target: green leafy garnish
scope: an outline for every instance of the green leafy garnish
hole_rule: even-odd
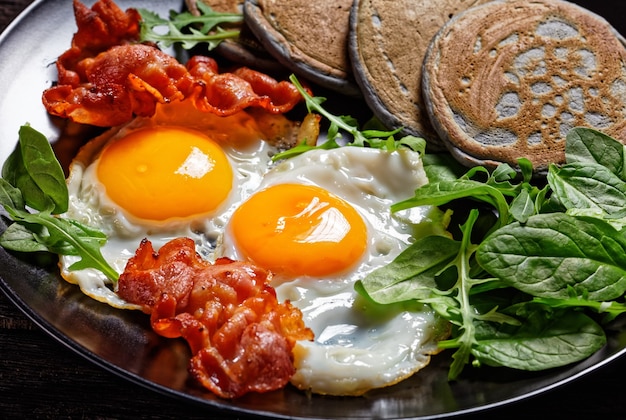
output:
[[[538,297],[568,299],[572,290],[576,296],[598,301],[608,301],[620,298],[626,291],[626,238],[604,220],[600,218],[570,215],[565,213],[534,214],[524,225],[518,222],[506,226],[496,231],[483,242],[477,254],[478,263],[505,283],[533,296]]]
[[[45,136],[28,126],[22,126],[19,132],[20,140],[14,151],[7,159],[2,168],[2,177],[10,184],[22,192],[26,205],[42,210],[47,208],[51,213],[58,214],[67,211],[68,205],[68,193],[62,168],[53,153]]]
[[[326,137],[326,141],[318,145],[309,145],[306,140],[292,148],[273,156],[274,161],[293,157],[313,149],[331,149],[340,147],[344,145],[376,148],[390,151],[394,151],[401,147],[406,147],[423,154],[425,150],[426,143],[424,139],[413,136],[405,136],[396,140],[394,136],[400,132],[401,128],[393,130],[385,130],[376,128],[360,130],[358,120],[348,115],[337,116],[331,113],[322,106],[327,98],[311,96],[294,75],[290,75],[290,79],[305,101],[308,112],[320,114],[328,120],[329,124]],[[347,133],[351,138],[344,140],[341,133]]]
[[[185,49],[190,49],[201,43],[207,43],[209,50],[214,49],[221,42],[226,39],[239,37],[240,29],[233,29],[225,30],[219,25],[241,23],[243,19],[243,15],[239,13],[225,13],[215,12],[212,8],[201,1],[197,1],[197,5],[200,15],[196,16],[189,12],[182,12],[170,11],[169,19],[162,18],[157,14],[147,9],[138,9],[141,16],[140,41],[147,41],[154,42],[164,47],[168,47],[178,42]]]
[[[523,302],[509,307],[501,312],[520,321],[517,325],[495,322],[478,321],[474,332],[475,342],[471,349],[477,365],[500,366],[529,371],[538,371],[562,366],[582,360],[606,345],[606,338],[602,327],[588,315],[576,310],[561,309],[532,302]]]
[[[566,135],[566,164],[550,166],[545,182],[533,177],[530,162],[522,158],[517,171],[504,163],[491,172],[482,167],[473,168],[459,176],[448,168],[445,160],[432,159],[427,167],[430,183],[416,190],[414,197],[393,205],[393,211],[424,205],[446,206],[466,217],[454,239],[432,236],[419,239],[391,263],[362,279],[357,289],[379,303],[388,304],[410,299],[429,304],[441,316],[453,325],[451,338],[440,342],[440,348],[455,349],[449,373],[449,379],[457,379],[466,364],[500,366],[526,370],[541,370],[576,362],[594,353],[607,342],[601,323],[608,322],[626,311],[626,175],[625,166],[626,146],[606,135],[588,128],[575,128]],[[596,314],[604,314],[604,319],[597,319]]]
[[[103,272],[112,282],[116,283],[119,275],[107,262],[102,255],[100,249],[107,239],[103,233],[75,221],[58,216],[67,210],[69,196],[63,172],[47,139],[40,133],[26,124],[19,129],[19,141],[15,149],[4,163],[0,180],[0,203],[14,223],[10,225],[0,237],[0,245],[6,249],[21,252],[33,252],[48,251],[56,254],[77,256],[81,258],[71,265],[70,269],[75,270],[93,268]]]

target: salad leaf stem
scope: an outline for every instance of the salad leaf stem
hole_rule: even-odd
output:
[[[308,94],[295,75],[291,75],[290,80],[296,87],[303,97],[309,112],[317,112],[328,120],[331,124],[329,131],[329,139],[336,140],[338,136],[338,131],[342,130],[350,134],[353,138],[353,144],[359,146],[364,146],[368,141],[368,137],[358,129],[357,123],[355,119],[349,116],[336,116],[327,111],[321,104],[326,101],[326,98],[320,97],[314,97]],[[400,129],[385,132],[381,131],[376,131],[376,136],[379,137],[383,136],[387,137],[397,133]]]
[[[463,237],[461,243],[461,247],[455,262],[458,272],[458,280],[455,287],[458,291],[456,298],[459,305],[458,312],[460,316],[460,321],[456,321],[460,328],[461,334],[452,340],[444,341],[440,344],[442,348],[449,348],[458,347],[458,350],[452,355],[453,361],[449,370],[448,377],[451,381],[458,377],[469,360],[472,347],[475,342],[475,327],[473,322],[473,318],[475,313],[469,301],[470,289],[472,285],[472,281],[469,275],[469,268],[470,264],[469,260],[475,249],[475,246],[471,244],[470,239],[472,228],[478,217],[478,211],[471,211],[468,219],[462,227]]]
[[[556,308],[589,308],[598,313],[606,315],[603,321],[606,323],[611,321],[620,315],[626,312],[626,303],[614,301],[598,301],[590,300],[579,297],[573,297],[565,299],[549,298],[540,298],[536,297],[532,301]]]

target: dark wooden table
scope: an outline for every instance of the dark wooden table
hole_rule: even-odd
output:
[[[154,419],[177,418],[225,418],[216,414],[157,393],[121,378],[85,360],[42,331],[5,297],[0,292],[0,418],[147,418]],[[534,416],[538,418],[602,418],[617,419],[626,418],[626,403],[625,390],[626,362],[623,358],[569,384],[526,400],[471,417],[480,419]],[[32,0],[0,0],[0,30],[4,29]],[[605,1],[612,5],[617,3]]]

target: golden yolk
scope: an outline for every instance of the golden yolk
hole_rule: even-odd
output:
[[[303,275],[322,276],[340,272],[354,265],[364,253],[367,243],[367,231],[365,223],[357,211],[342,199],[319,187],[293,184],[282,184],[267,188],[257,193],[238,208],[231,219],[234,237],[238,247],[244,255],[258,265],[277,273],[292,277]]]
[[[157,126],[134,131],[107,146],[100,157],[97,172],[98,177],[110,198],[129,213],[139,218],[157,221],[163,221],[174,218],[183,218],[210,213],[217,208],[227,197],[232,187],[233,175],[229,161],[220,146],[202,133],[182,128]]]

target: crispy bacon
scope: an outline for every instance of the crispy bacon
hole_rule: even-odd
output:
[[[288,302],[278,303],[274,289],[268,283],[270,276],[268,272],[250,264],[222,258],[212,265],[198,256],[192,240],[188,238],[178,238],[167,243],[156,253],[149,241],[144,240],[128,263],[118,282],[118,294],[127,301],[143,306],[145,312],[151,314],[151,325],[157,333],[166,337],[183,337],[189,344],[193,355],[190,365],[190,372],[205,387],[223,398],[235,398],[250,392],[265,392],[284,387],[295,371],[293,364],[293,348],[297,340],[309,340],[313,338],[312,331],[304,326],[301,312]]]
[[[57,59],[58,83],[44,92],[42,100],[48,112],[53,115],[68,118],[75,122],[99,126],[115,126],[128,122],[135,116],[151,116],[154,112],[156,103],[167,103],[173,100],[191,100],[198,109],[224,116],[233,114],[251,106],[263,108],[272,113],[283,113],[292,109],[302,98],[292,83],[284,81],[279,82],[266,75],[247,68],[242,68],[230,73],[219,73],[215,60],[201,56],[193,57],[185,66],[152,45],[138,44],[140,16],[134,8],[123,11],[110,0],[100,0],[90,9],[78,1],[74,0],[75,17],[78,29],[73,38],[71,48]]]
[[[267,75],[245,67],[237,69],[231,73],[218,73],[217,63],[211,58],[204,56],[194,56],[188,61],[187,66],[192,77],[198,82],[194,100],[198,109],[224,116],[251,106],[261,107],[273,113],[285,113],[292,109],[294,105],[300,101],[300,95],[292,84],[284,81],[279,82]]]
[[[77,64],[78,73],[82,75],[80,83],[60,84],[46,90],[43,95],[43,102],[50,114],[70,119],[75,122],[103,127],[120,125],[129,121],[136,115],[148,117],[154,114],[157,102],[164,103],[185,97],[181,90],[188,90],[193,83],[185,67],[172,57],[152,47],[139,44],[129,44],[115,46],[93,58],[85,58]]]
[[[71,47],[59,57],[56,64],[59,77],[58,84],[63,85],[77,85],[84,77],[80,63],[85,59],[93,57],[113,46],[127,43],[136,40],[139,35],[139,29],[140,15],[135,9],[130,9],[124,12],[111,0],[100,0],[90,9],[79,1],[75,0],[73,4],[76,23],[78,28],[72,39]]]

